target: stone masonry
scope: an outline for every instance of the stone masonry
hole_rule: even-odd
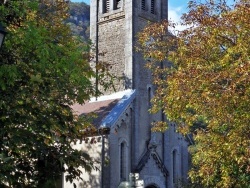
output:
[[[163,115],[161,111],[156,114],[149,114],[150,104],[150,100],[154,94],[154,88],[150,71],[145,68],[145,61],[141,55],[135,51],[136,39],[136,34],[144,28],[149,22],[157,22],[168,18],[168,0],[91,0],[90,5],[91,9],[90,14],[90,36],[95,48],[94,52],[97,56],[98,63],[108,67],[111,74],[122,79],[114,80],[114,85],[117,91],[122,91],[126,89],[133,89],[133,100],[131,100],[128,108],[122,112],[116,113],[120,122],[110,125],[110,133],[107,137],[105,151],[105,156],[107,153],[108,162],[104,169],[106,173],[95,175],[98,180],[94,186],[97,188],[116,188],[124,181],[128,181],[130,173],[139,173],[140,177],[144,182],[145,188],[172,188],[177,187],[176,183],[180,180],[185,180],[187,176],[188,166],[188,152],[187,148],[188,144],[183,136],[176,132],[176,125],[172,122],[169,129],[163,133],[155,133],[151,131],[151,123],[158,120],[167,121],[167,118]],[[103,94],[110,94],[114,90],[109,90]],[[82,178],[89,181],[89,177],[87,176]],[[100,147],[96,149],[100,152]]]

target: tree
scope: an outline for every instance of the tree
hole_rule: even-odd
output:
[[[95,76],[89,65],[86,51],[87,45],[80,42],[74,37],[72,37],[69,27],[63,24],[68,15],[68,4],[61,0],[54,1],[46,0],[22,0],[10,0],[5,3],[1,1],[0,6],[0,21],[6,28],[8,32],[4,45],[0,50],[0,97],[1,97],[0,108],[0,187],[56,187],[56,181],[61,178],[62,172],[68,173],[67,180],[71,181],[76,178],[80,178],[81,171],[77,169],[81,165],[87,172],[94,168],[94,162],[87,153],[83,153],[72,148],[71,143],[85,136],[84,129],[90,126],[86,118],[79,118],[74,115],[71,105],[77,102],[81,104],[96,93],[95,88],[92,86],[91,79]]]
[[[250,129],[249,125],[250,115],[250,107],[249,103],[250,99],[250,27],[250,8],[249,1],[245,0],[238,0],[233,5],[229,5],[226,1],[219,1],[213,0],[200,3],[193,1],[189,1],[189,13],[182,15],[182,22],[187,28],[182,31],[175,31],[176,24],[167,22],[157,23],[148,26],[138,35],[139,49],[143,54],[145,58],[150,58],[146,66],[151,69],[156,87],[156,92],[153,101],[152,113],[162,109],[170,121],[176,122],[179,126],[179,131],[184,134],[188,133],[192,130],[196,145],[191,148],[193,166],[189,174],[192,181],[198,183],[202,183],[204,187],[248,187],[250,183]],[[157,123],[154,128],[155,130],[162,131],[167,128],[167,123]],[[163,62],[168,60],[172,63],[167,63],[166,66],[160,67],[158,62]],[[172,33],[168,32],[168,28],[172,28]],[[203,126],[198,126],[200,121]]]
[[[70,2],[70,11],[69,9],[70,16],[66,21],[67,24],[70,25],[73,35],[79,36],[85,41],[89,39],[89,33],[90,15],[90,6],[83,2],[81,3],[74,2]]]

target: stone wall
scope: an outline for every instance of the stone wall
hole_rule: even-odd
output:
[[[131,128],[132,124],[131,120],[132,114],[131,115],[132,109],[128,108],[124,113],[119,122],[116,123],[112,128],[110,132],[109,138],[110,144],[110,148],[109,152],[110,156],[110,188],[117,188],[119,185],[121,181],[128,181],[129,179],[129,174],[131,171],[131,143],[132,145],[131,138]],[[121,168],[120,170],[121,164],[121,144],[125,142],[125,157],[123,163],[125,166],[125,170],[123,171],[125,174],[125,179],[121,180]]]
[[[115,88],[117,91],[121,91],[125,89],[124,82],[125,56],[124,52],[125,46],[125,25],[124,12],[119,12],[111,15],[107,15],[100,18],[99,25],[99,35],[98,39],[99,39],[98,45],[99,51],[99,63],[105,66],[108,70],[111,75],[111,76],[115,76],[114,81],[113,83]],[[111,93],[115,91],[111,88],[107,93]],[[107,77],[108,81],[109,80],[111,79]]]
[[[63,188],[70,188],[74,187],[73,184],[74,182],[77,186],[77,188],[85,188],[100,187],[101,181],[101,165],[102,145],[102,141],[100,136],[98,137],[89,137],[82,141],[77,141],[77,143],[72,143],[74,149],[82,150],[84,152],[88,153],[94,161],[99,161],[99,163],[95,163],[95,167],[100,170],[95,170],[93,169],[90,173],[85,171],[83,168],[79,167],[79,168],[82,172],[81,178],[82,176],[83,180],[76,180],[71,183],[70,182],[66,182],[66,177],[65,179],[66,173],[63,180]],[[92,138],[93,139],[94,139],[98,142],[94,143],[91,143]],[[106,151],[108,147],[108,143],[106,141],[105,145]]]
[[[121,180],[119,179],[120,167],[119,165],[120,151],[119,152],[121,138],[124,138],[129,144],[128,160],[132,162],[128,164],[128,172],[133,171],[136,167],[141,158],[147,149],[148,143],[152,142],[152,137],[157,144],[156,151],[169,172],[169,175],[167,179],[160,174],[159,169],[155,167],[155,161],[149,161],[141,172],[141,178],[145,180],[146,186],[153,185],[157,185],[161,188],[168,187],[173,187],[173,163],[172,154],[175,149],[178,153],[178,164],[176,164],[178,171],[178,177],[185,176],[187,169],[187,146],[184,138],[175,132],[173,128],[164,134],[161,133],[157,134],[151,133],[151,122],[161,120],[162,116],[161,113],[153,115],[149,114],[149,96],[148,94],[150,86],[152,93],[154,89],[152,82],[151,72],[145,68],[145,61],[141,54],[137,53],[134,48],[136,44],[136,34],[140,31],[150,22],[156,22],[162,19],[167,19],[168,0],[160,0],[155,1],[155,10],[152,12],[150,8],[151,4],[151,0],[146,0],[148,9],[144,11],[141,6],[141,0],[123,0],[123,7],[118,10],[111,10],[106,13],[102,12],[103,5],[103,1],[100,0],[99,11],[97,11],[97,7],[96,0],[91,0],[91,39],[95,45],[98,39],[99,58],[99,62],[110,67],[110,73],[118,77],[123,77],[121,81],[115,80],[114,85],[117,90],[123,90],[126,88],[131,88],[136,89],[136,98],[133,104],[133,112],[131,115],[131,122],[130,129],[125,129],[126,126],[119,127],[118,132],[109,136],[110,143],[109,147],[110,161],[110,187],[114,188],[118,186]],[[114,91],[109,89],[108,94]],[[98,29],[98,37],[96,34]],[[110,1],[112,6],[113,1]]]
[[[103,94],[109,94],[114,92],[114,89],[117,91],[121,91],[125,89],[132,88],[132,26],[132,0],[121,1],[121,8],[114,10],[111,7],[113,7],[113,1],[110,1],[110,10],[107,12],[103,12],[104,1],[100,1],[98,6],[96,0],[91,0],[90,27],[90,38],[92,41],[94,48],[93,52],[96,57],[96,49],[98,49],[98,63],[104,65],[104,67],[108,69],[111,77],[114,76],[113,83],[114,88],[112,88],[111,88]],[[95,57],[92,63],[92,67],[95,67],[96,60]],[[103,87],[99,85],[99,89],[104,92]],[[105,77],[106,81],[110,81],[110,77]]]

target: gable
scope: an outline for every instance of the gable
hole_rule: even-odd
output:
[[[146,170],[147,172],[147,167],[148,165],[151,169],[153,165],[155,167],[154,171],[149,170],[152,172],[152,173],[156,171],[160,171],[160,175],[161,173],[166,179],[169,174],[164,164],[160,158],[155,148],[151,148],[149,147],[142,157],[136,168],[136,172],[142,172]],[[150,164],[149,166],[149,163],[153,163],[155,164]]]
[[[150,157],[147,162],[143,168],[140,173],[140,177],[144,180],[144,186],[146,187],[151,185],[155,185],[155,187],[165,188],[167,180],[163,169],[159,168],[159,164],[161,164],[162,163],[157,163],[157,160],[154,159],[154,157]]]
[[[93,115],[92,123],[97,129],[97,130],[101,129],[104,130],[109,129],[109,130],[121,119],[124,114],[126,114],[126,111],[132,103],[135,97],[135,90],[126,90],[121,92],[110,94],[112,95],[103,96],[97,99],[97,102],[93,99],[90,101],[82,105],[78,104],[74,104],[72,107],[76,115],[81,116],[89,116]]]

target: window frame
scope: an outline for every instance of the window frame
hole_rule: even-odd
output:
[[[120,138],[119,145],[119,177],[121,182],[123,181],[127,181],[128,179],[128,145],[126,139],[122,138],[121,140]]]

